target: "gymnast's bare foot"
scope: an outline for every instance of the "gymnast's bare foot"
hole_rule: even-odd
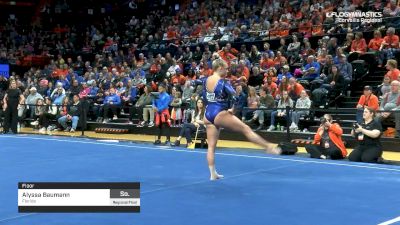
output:
[[[210,180],[213,180],[211,181],[224,178],[224,176],[220,174],[216,173],[215,173],[210,176]]]
[[[280,147],[276,146],[273,146],[269,147],[267,150],[266,148],[266,153],[280,155],[282,153],[282,149]]]

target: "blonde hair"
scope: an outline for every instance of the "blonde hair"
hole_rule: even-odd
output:
[[[177,91],[176,90],[175,95],[174,97],[179,98],[181,98],[181,92]]]
[[[387,59],[387,65],[391,66],[393,68],[397,68],[397,61],[393,59],[389,59],[388,61]]]
[[[222,67],[225,68],[229,67],[228,66],[226,62],[222,59],[218,58],[219,59],[215,59],[212,63],[212,67],[213,71],[215,71]]]
[[[248,86],[248,90],[249,96],[250,98],[250,93],[254,93],[254,96],[258,96],[257,95],[255,87],[251,86]]]
[[[376,30],[375,29],[374,34],[377,34],[380,38],[382,35],[380,31],[381,30]]]

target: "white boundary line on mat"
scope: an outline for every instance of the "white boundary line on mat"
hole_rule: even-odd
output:
[[[19,216],[10,217],[2,219],[0,219],[0,223],[9,221],[10,220],[18,219],[21,218],[29,216],[35,215],[38,213],[29,213],[31,214],[17,215]]]
[[[383,222],[377,225],[388,225],[393,224],[397,222],[400,222],[400,216],[398,217],[397,217],[393,219]]]
[[[380,170],[389,171],[400,172],[400,169],[385,167],[377,166],[373,166],[376,164],[358,163],[349,162],[345,163],[341,163],[332,161],[319,160],[307,159],[296,159],[292,158],[266,155],[266,156],[253,155],[239,154],[219,152],[215,152],[216,155],[231,156],[238,157],[251,158],[266,159],[296,162],[308,163],[330,165],[347,167],[362,168]],[[16,136],[0,135],[0,138],[30,139],[33,140],[55,141],[62,142],[73,143],[90,144],[108,146],[123,147],[127,148],[144,149],[167,151],[180,152],[193,153],[206,154],[206,151],[195,151],[191,150],[179,149],[165,147],[151,146],[153,147],[131,145],[127,144],[117,144],[92,141],[70,140],[64,139],[48,138],[28,136]]]

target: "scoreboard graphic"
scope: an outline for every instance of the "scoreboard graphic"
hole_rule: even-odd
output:
[[[23,182],[18,183],[18,211],[21,213],[49,213],[54,212],[61,213],[88,212],[86,213],[107,212],[140,213],[140,183],[136,182],[116,183],[67,183]]]

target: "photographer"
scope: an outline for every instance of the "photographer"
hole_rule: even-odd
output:
[[[382,156],[382,147],[380,141],[380,137],[382,133],[382,127],[380,123],[375,120],[376,111],[369,107],[364,108],[363,117],[364,121],[361,125],[356,123],[351,133],[358,140],[359,144],[353,151],[349,156],[350,161],[358,162],[362,162],[377,163],[378,159]]]
[[[329,158],[334,160],[335,159],[342,159],[346,157],[347,153],[346,149],[342,140],[343,131],[339,124],[333,123],[331,115],[325,114],[321,119],[321,124],[317,132],[314,137],[314,141],[317,145],[306,145],[306,151],[310,154],[311,158],[318,158],[325,159]]]

